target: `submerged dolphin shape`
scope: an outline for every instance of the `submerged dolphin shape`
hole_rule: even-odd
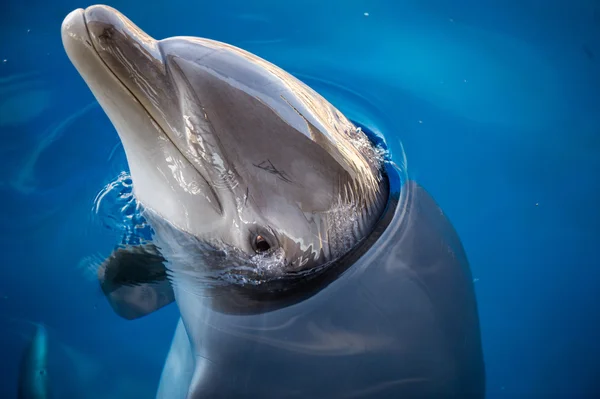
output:
[[[307,397],[311,398],[444,396],[482,398],[485,390],[484,367],[476,302],[470,270],[461,242],[444,214],[424,189],[404,176],[372,141],[321,96],[289,74],[261,58],[230,45],[206,39],[179,37],[156,41],[117,11],[104,5],[71,11],[62,24],[62,38],[67,54],[115,126],[125,150],[136,197],[154,231],[153,242],[117,248],[97,271],[101,286],[115,312],[128,319],[139,318],[175,301],[181,315],[162,375],[157,398],[248,397]]]
[[[45,326],[41,324],[35,324],[36,328],[35,332],[23,354],[20,366],[18,386],[18,399],[45,399],[50,398],[48,367],[48,334]]]

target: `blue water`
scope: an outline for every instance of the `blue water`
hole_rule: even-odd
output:
[[[600,4],[596,0],[554,1],[525,0],[315,1],[144,1],[108,1],[155,38],[182,35],[201,36],[228,42],[260,55],[306,81],[352,119],[385,136],[396,155],[401,143],[406,153],[409,175],[426,187],[448,214],[462,239],[475,276],[487,372],[488,398],[539,397],[600,397],[599,299],[600,261],[597,247],[600,235]],[[45,323],[51,338],[54,368],[62,371],[55,384],[68,386],[82,398],[152,398],[178,317],[175,305],[133,322],[122,320],[111,311],[95,280],[94,267],[120,242],[131,234],[126,187],[119,178],[128,167],[116,133],[62,49],[60,22],[72,9],[95,4],[70,0],[47,1],[3,2],[0,11],[0,199],[2,267],[0,271],[0,398],[15,397],[20,355],[34,329],[28,321]]]

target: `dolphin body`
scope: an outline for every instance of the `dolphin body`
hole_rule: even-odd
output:
[[[48,367],[48,335],[45,326],[36,324],[36,330],[32,338],[28,344],[24,352],[21,360],[18,385],[18,399],[46,399],[50,398]]]
[[[239,48],[207,39],[179,37],[156,41],[117,11],[104,5],[71,11],[62,24],[62,38],[67,54],[115,126],[125,150],[137,200],[154,231],[153,239],[138,246],[117,247],[98,270],[99,283],[116,313],[128,319],[139,318],[175,301],[181,314],[159,385],[157,398],[252,397],[268,398],[409,397],[484,398],[485,376],[476,301],[468,261],[457,234],[433,199],[416,182],[406,179],[369,138],[320,95],[281,69]]]

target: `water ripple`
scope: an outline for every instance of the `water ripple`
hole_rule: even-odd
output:
[[[128,172],[122,171],[117,177],[110,182],[98,193],[93,202],[92,215],[103,227],[111,231],[118,232],[121,236],[121,245],[137,245],[151,238],[153,232],[150,226],[142,215],[142,207],[136,200],[133,194],[133,187],[131,178]]]

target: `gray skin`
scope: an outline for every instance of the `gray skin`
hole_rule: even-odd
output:
[[[62,24],[62,41],[69,57],[113,123],[124,146],[136,196],[155,233],[152,241],[140,246],[117,248],[98,271],[100,284],[115,312],[128,319],[139,318],[175,301],[181,314],[156,397],[169,399],[215,397],[308,397],[312,398],[418,396],[484,397],[485,379],[476,302],[468,263],[458,236],[431,197],[413,181],[404,180],[367,137],[321,96],[277,66],[238,48],[208,39],[178,37],[155,41],[117,11],[104,5],[72,11]]]
[[[18,399],[45,399],[50,398],[48,370],[48,336],[46,328],[42,325],[36,325],[36,331],[23,354],[21,361],[20,367],[18,387]]]

